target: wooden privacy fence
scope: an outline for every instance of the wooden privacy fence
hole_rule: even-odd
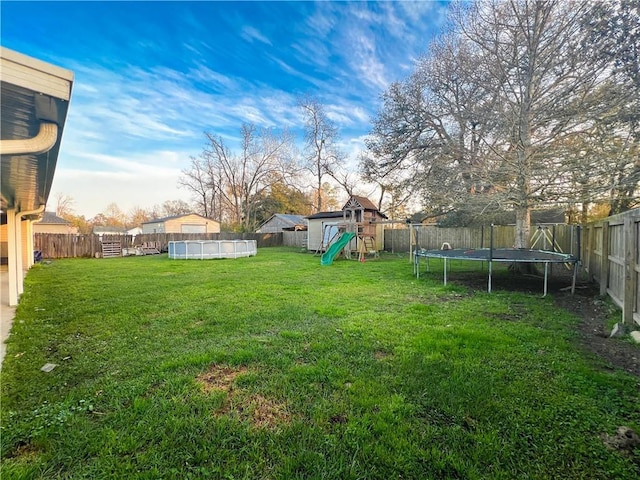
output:
[[[308,236],[308,231],[282,231],[283,239],[283,246],[289,246],[294,247],[307,248]]]
[[[442,228],[434,226],[413,226],[416,237],[417,248],[430,250],[440,249],[445,242],[452,248],[489,248],[491,239],[491,226],[475,227]],[[577,254],[578,248],[578,235],[576,227],[572,225],[554,225],[532,226],[530,246],[536,249],[553,250],[552,245],[555,245],[555,251]],[[393,252],[410,252],[410,232],[408,228],[385,230],[385,250]],[[513,247],[515,240],[515,226],[493,226],[493,248],[508,248]]]
[[[119,243],[121,249],[137,246],[152,246],[161,251],[167,251],[169,241],[192,240],[256,240],[258,248],[278,246],[283,245],[282,233],[224,233],[200,234],[166,233],[142,234],[134,236],[128,235],[105,235],[101,237],[93,234],[83,235],[54,234],[38,233],[34,234],[34,249],[42,252],[43,258],[95,257],[97,253],[101,256],[103,249],[103,244]]]
[[[640,251],[640,209],[635,209],[618,215],[609,217],[601,221],[586,225],[583,229],[583,266],[593,280],[599,284],[601,295],[609,295],[612,299],[623,311],[623,322],[628,323],[636,322],[640,325],[640,267],[639,263]]]

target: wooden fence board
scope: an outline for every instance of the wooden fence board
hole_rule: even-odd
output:
[[[286,246],[298,247],[307,249],[308,231],[282,231],[283,239],[283,245]]]
[[[635,209],[588,225],[585,229],[588,235],[588,241],[584,243],[583,256],[587,261],[583,266],[593,280],[599,283],[601,294],[608,294],[616,304],[622,308],[624,323],[640,323],[640,287],[638,286],[640,274],[639,256],[640,252],[640,209]]]

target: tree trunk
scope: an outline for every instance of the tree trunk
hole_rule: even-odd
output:
[[[318,170],[317,181],[318,179],[317,200],[317,212],[321,212],[323,207],[322,203],[322,176],[320,172],[320,170]]]
[[[530,209],[527,205],[523,207],[519,206],[516,209],[516,221],[515,242],[514,247],[528,249],[529,247],[531,225],[530,218]],[[529,263],[513,263],[510,267],[510,271],[521,274],[538,274],[535,264]]]
[[[516,207],[516,222],[515,241],[514,248],[529,248],[530,230],[530,207]]]

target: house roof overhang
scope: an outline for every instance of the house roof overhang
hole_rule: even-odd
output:
[[[46,204],[51,188],[70,100],[74,77],[72,72],[0,46],[0,207],[4,221],[7,210],[11,209],[24,212],[38,209]]]

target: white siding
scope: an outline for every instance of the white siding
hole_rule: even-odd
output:
[[[164,233],[164,224],[163,222],[159,222],[157,223],[147,223],[142,225],[142,233],[144,234],[157,233]]]
[[[207,233],[207,226],[205,225],[181,224],[181,233]]]

